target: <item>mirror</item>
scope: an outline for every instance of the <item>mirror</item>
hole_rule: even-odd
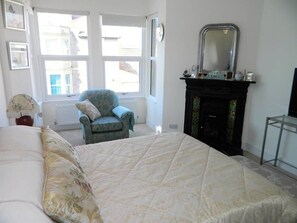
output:
[[[236,25],[232,24],[210,24],[203,27],[200,32],[199,49],[199,71],[203,73],[207,73],[211,71],[218,71],[226,74],[230,72],[235,73],[236,71],[237,54],[239,38],[239,29]]]

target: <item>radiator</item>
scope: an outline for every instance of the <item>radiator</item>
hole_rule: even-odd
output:
[[[66,104],[68,105],[57,104],[56,107],[56,118],[55,125],[64,125],[79,124],[78,110],[74,104]]]

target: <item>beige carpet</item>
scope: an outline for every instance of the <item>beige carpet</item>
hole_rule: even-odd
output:
[[[82,145],[85,144],[83,137],[82,130],[80,129],[76,129],[72,130],[58,131],[58,133],[70,143],[74,146]],[[129,138],[134,137],[146,135],[150,135],[155,134],[155,132],[145,124],[138,124],[134,125],[134,133],[133,131],[129,131]]]
[[[291,194],[292,197],[297,198],[297,180],[288,175],[285,174],[279,170],[275,168],[268,165],[260,165],[258,161],[258,163],[246,157],[242,156],[232,156],[232,158],[238,161],[241,165],[245,166],[263,176],[271,182],[277,185],[284,191],[290,194]]]

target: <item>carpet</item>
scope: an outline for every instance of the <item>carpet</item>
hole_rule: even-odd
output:
[[[275,170],[275,168],[272,169],[271,167],[265,165],[261,165],[252,160],[247,158],[243,156],[232,156],[232,158],[239,162],[241,165],[247,167],[252,170],[263,176],[271,182],[275,184],[281,188],[284,191],[293,196],[291,197],[297,198],[297,180],[293,178]]]

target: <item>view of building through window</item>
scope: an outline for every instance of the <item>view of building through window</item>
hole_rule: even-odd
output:
[[[87,78],[86,61],[51,61],[45,60],[45,66],[47,81],[47,91],[48,95],[55,95],[64,94],[62,95],[78,94],[82,91],[87,90]]]
[[[41,57],[45,67],[47,95],[67,95],[78,94],[87,89],[87,70],[88,50],[87,27],[87,15],[77,15],[53,13],[37,12],[40,44]]]
[[[122,26],[118,26],[102,25],[102,48],[104,65],[105,77],[105,87],[114,91],[123,93],[134,92],[140,92],[140,75],[142,64],[142,27]]]

